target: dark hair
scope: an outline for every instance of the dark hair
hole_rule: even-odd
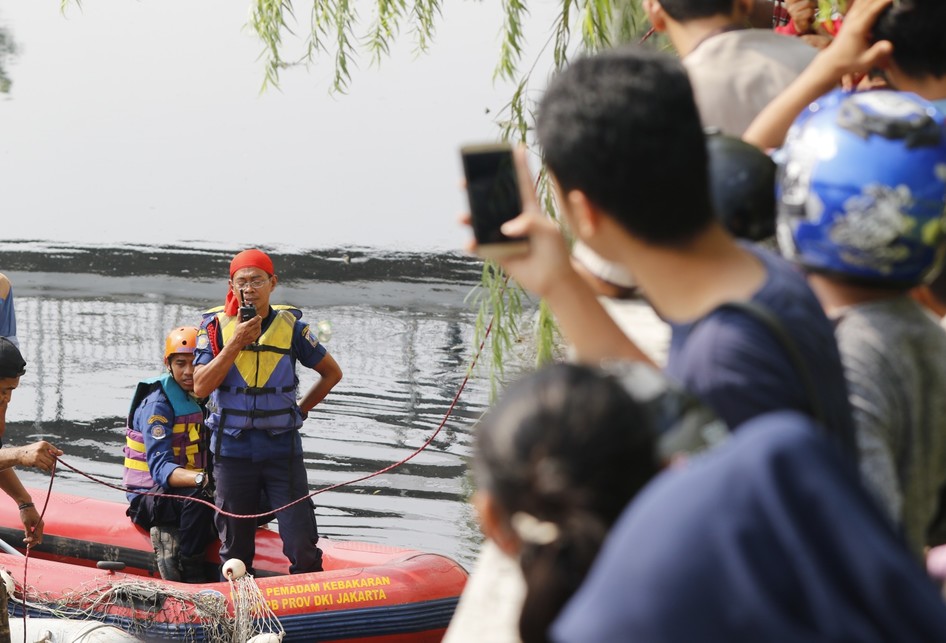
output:
[[[946,75],[946,36],[943,31],[946,27],[946,2],[942,0],[900,0],[884,10],[874,25],[873,34],[874,41],[889,40],[893,46],[892,58],[898,67],[910,78],[919,78],[930,76],[940,78]]]
[[[552,80],[539,107],[537,130],[545,161],[564,192],[580,189],[593,203],[615,218],[627,231],[646,242],[662,245],[683,245],[707,227],[713,219],[707,188],[707,160],[704,137],[689,81],[681,64],[671,56],[637,47],[625,47],[578,59]]]
[[[720,15],[730,15],[734,8],[734,0],[660,0],[660,5],[669,16],[677,22],[681,22]]]
[[[628,502],[658,470],[654,430],[643,407],[632,399],[615,377],[582,366],[558,365],[547,368],[515,384],[476,429],[474,468],[478,486],[490,493],[503,513],[511,520],[519,512],[556,526],[558,534],[550,543],[530,542],[524,537],[520,560],[527,591],[520,619],[520,634],[524,642],[543,641],[554,618],[582,582],[607,533]]]

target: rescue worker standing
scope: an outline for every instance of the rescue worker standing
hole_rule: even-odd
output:
[[[214,455],[217,515],[216,521],[221,541],[221,561],[237,557],[251,571],[255,552],[256,519],[231,518],[221,512],[243,515],[259,513],[261,491],[275,509],[309,494],[299,430],[310,410],[322,400],[342,378],[342,371],[332,356],[328,354],[297,309],[270,307],[270,297],[278,282],[271,259],[263,252],[252,248],[236,255],[230,265],[229,293],[222,311],[208,313],[199,333],[194,376],[196,394],[209,397],[207,423],[211,431],[211,449]],[[306,500],[276,513],[285,554],[290,562],[290,573],[322,571],[322,551],[316,546],[319,538],[312,500]],[[321,378],[297,401],[296,361],[317,372]],[[238,315],[240,305],[256,307],[242,316]]]
[[[127,494],[130,504],[127,513],[135,524],[149,530],[156,555],[159,573],[163,579],[195,583],[206,582],[205,551],[214,536],[213,509],[207,505],[167,496],[183,496],[212,500],[208,466],[209,453],[204,433],[202,409],[193,395],[193,365],[198,329],[194,327],[180,327],[171,331],[166,338],[165,355],[166,374],[139,382],[132,402],[126,430],[124,484],[126,488],[150,492],[157,495]]]

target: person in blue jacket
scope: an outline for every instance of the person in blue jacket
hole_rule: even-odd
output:
[[[123,481],[130,504],[127,513],[135,524],[149,530],[156,555],[158,569],[163,579],[195,583],[206,582],[205,548],[214,539],[213,506],[186,499],[193,498],[209,501],[213,498],[209,475],[209,457],[203,423],[203,411],[193,393],[193,365],[198,329],[194,327],[180,327],[171,330],[166,339],[165,356],[166,374],[139,382],[135,392],[127,421]]]

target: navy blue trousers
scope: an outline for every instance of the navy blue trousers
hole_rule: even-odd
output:
[[[308,494],[307,476],[301,455],[290,459],[281,458],[256,462],[244,458],[216,457],[214,465],[216,491],[215,504],[221,510],[240,515],[256,514],[271,508],[259,506],[262,491],[272,508],[278,508]],[[290,574],[322,571],[322,552],[317,546],[319,536],[312,500],[308,499],[275,514],[283,544],[283,552],[290,561]],[[251,571],[255,552],[256,519],[241,519],[233,518],[217,513],[216,522],[221,542],[220,552],[221,562],[235,557],[242,561]]]
[[[160,493],[160,496],[135,496],[131,501],[127,513],[134,523],[146,529],[158,525],[178,527],[180,552],[182,557],[191,557],[202,555],[215,535],[213,516],[215,512],[212,508],[197,502],[192,502],[179,498],[195,496],[210,501],[211,499],[195,488],[173,488],[167,491],[157,486],[149,491]]]

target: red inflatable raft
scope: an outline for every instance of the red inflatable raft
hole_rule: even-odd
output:
[[[14,615],[25,609],[29,615],[49,616],[51,605],[56,615],[89,617],[143,633],[148,640],[213,640],[212,632],[180,598],[182,592],[205,597],[209,595],[223,597],[228,614],[235,614],[230,585],[225,582],[194,585],[163,581],[157,573],[149,535],[125,516],[125,504],[54,493],[45,512],[44,543],[30,551],[26,580],[27,592],[23,597],[24,557],[0,552],[0,566],[12,573],[17,589],[10,606]],[[284,641],[326,641],[416,642],[440,641],[468,576],[461,566],[449,558],[419,551],[365,543],[320,539],[325,572],[290,575],[278,533],[269,528],[258,529],[255,567],[260,593],[286,633]],[[14,502],[0,502],[0,539],[22,551],[22,527]],[[30,490],[37,508],[42,509],[46,495],[44,491]],[[208,555],[208,568],[216,567],[216,545]],[[90,596],[108,590],[109,600],[99,602]],[[125,566],[119,571],[98,568],[102,560],[110,568]],[[126,585],[134,590],[114,591]]]

